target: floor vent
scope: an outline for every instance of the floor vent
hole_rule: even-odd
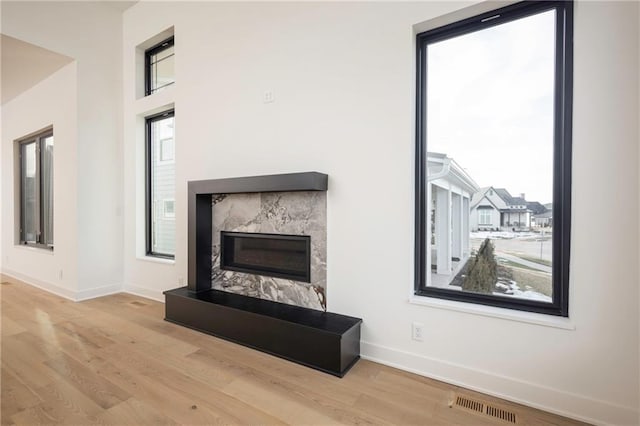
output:
[[[507,410],[462,396],[457,396],[455,402],[455,407],[460,407],[481,414],[502,420],[511,423],[517,423],[516,416],[514,412]]]
[[[487,405],[486,408],[486,414],[493,417],[512,423],[516,423],[516,413],[503,409]]]
[[[147,306],[147,304],[143,302],[135,301],[130,302],[131,305],[138,306]]]
[[[464,408],[481,413],[484,413],[485,405],[481,402],[477,401],[461,396],[457,396],[455,405]]]

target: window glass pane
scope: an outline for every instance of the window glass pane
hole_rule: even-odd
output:
[[[154,54],[149,56],[149,69],[150,93],[154,93],[167,87],[175,82],[174,63],[175,58],[174,53],[174,46],[171,46]]]
[[[552,302],[552,224],[554,120],[555,9],[427,45],[426,80],[427,201],[430,225],[426,226],[428,285],[453,290]]]
[[[36,171],[37,164],[36,153],[36,143],[33,142],[20,145],[21,155],[21,240],[24,242],[31,242],[35,243],[37,239],[38,222],[36,196],[37,198]]]
[[[154,91],[157,91],[174,82],[174,55],[158,62],[154,66]]]
[[[174,46],[171,46],[153,55],[151,55],[151,62],[154,63],[174,54]]]
[[[165,200],[175,199],[175,162],[160,161],[161,141],[174,140],[174,117],[168,117],[160,120],[153,121],[151,125],[151,139],[150,143],[151,169],[151,251],[156,254],[175,255],[175,219],[165,214]]]
[[[174,139],[172,138],[170,139],[164,139],[160,141],[160,161],[170,161],[174,159]]]
[[[49,245],[53,245],[53,145],[53,136],[49,136],[41,139],[41,185],[40,190],[41,194],[42,224],[42,230],[43,234],[42,243]]]

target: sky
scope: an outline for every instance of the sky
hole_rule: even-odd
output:
[[[555,10],[428,45],[427,53],[427,151],[448,154],[482,187],[489,186],[506,189],[514,196],[525,193],[527,201],[538,201],[544,204],[552,201],[553,164],[553,107]]]

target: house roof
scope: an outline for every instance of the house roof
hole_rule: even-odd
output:
[[[527,204],[526,199],[519,197],[514,197],[504,188],[494,188],[495,191],[508,205],[513,206],[517,205],[520,206],[526,206]]]
[[[495,188],[494,191],[504,200],[506,204],[511,205],[512,203],[512,198],[508,191],[506,189],[502,188]]]
[[[490,202],[493,207],[501,212],[506,212],[521,213],[529,211],[538,211],[541,213],[547,210],[538,202],[527,202],[523,197],[514,197],[504,188],[484,187],[474,194],[471,200],[470,207],[472,209],[476,208],[481,201],[485,198]],[[487,192],[491,189],[506,203],[509,208],[503,209],[496,206],[487,195]],[[520,206],[525,208],[510,208],[515,206]],[[531,205],[538,210],[535,210],[529,206]]]
[[[536,201],[532,201],[534,202],[527,202],[527,208],[532,211],[534,215],[543,213],[548,210],[545,206],[540,203]]]
[[[427,162],[434,164],[441,164],[441,168],[433,173],[427,176],[427,180],[430,181],[444,178],[454,182],[461,187],[470,193],[475,193],[479,188],[477,184],[473,179],[454,159],[449,157],[445,154],[432,152],[427,152]]]
[[[470,208],[472,209],[476,207],[482,200],[485,196],[488,190],[493,188],[491,187],[483,187],[485,188],[481,188],[476,192],[473,195],[470,202]],[[487,196],[487,199],[496,210],[500,210],[499,209]]]

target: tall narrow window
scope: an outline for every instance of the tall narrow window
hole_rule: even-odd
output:
[[[146,118],[147,149],[147,254],[154,256],[173,258],[175,253],[175,212],[174,208],[175,188],[174,137],[174,111],[172,110]]]
[[[146,95],[153,94],[170,86],[175,83],[174,62],[174,38],[172,37],[163,41],[157,45],[145,51],[145,65]]]
[[[19,227],[20,243],[22,244],[53,249],[54,240],[53,221],[53,151],[54,141],[52,129],[28,138],[19,142],[19,160],[20,182],[19,186],[20,200],[20,222]]]
[[[572,55],[572,1],[525,1],[417,35],[416,229],[416,294],[426,296],[564,316],[568,316],[568,293],[570,230]],[[533,219],[533,206],[539,206],[553,218],[553,226],[541,228]]]

